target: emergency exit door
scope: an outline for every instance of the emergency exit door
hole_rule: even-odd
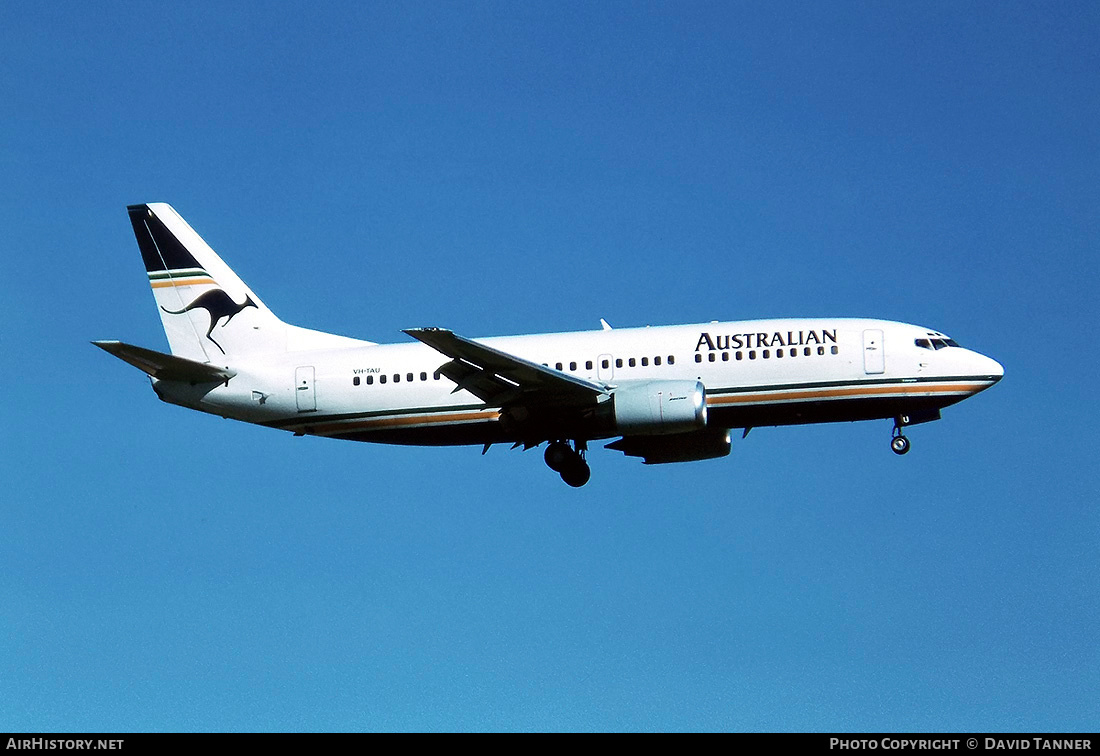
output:
[[[614,371],[613,357],[609,354],[602,354],[598,356],[597,369],[597,379],[603,382],[609,382],[613,379]]]

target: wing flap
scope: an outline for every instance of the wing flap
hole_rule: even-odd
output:
[[[154,351],[117,341],[92,341],[93,344],[159,380],[181,381],[196,384],[200,383],[225,382],[236,375],[236,371],[220,367]]]
[[[596,401],[608,392],[603,386],[547,367],[460,336],[446,329],[424,328],[404,330],[406,334],[435,349],[452,360],[440,369],[441,373],[456,383],[456,390],[466,390],[488,403],[502,405],[521,399],[534,403],[588,404]]]
[[[496,374],[490,374],[462,360],[453,360],[440,367],[439,372],[456,384],[452,394],[462,390],[468,391],[489,404],[501,406],[521,396],[523,392],[518,386]]]

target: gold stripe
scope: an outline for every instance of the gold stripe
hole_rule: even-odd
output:
[[[500,411],[482,411],[482,412],[411,416],[394,418],[382,418],[357,422],[339,423],[331,423],[314,427],[312,433],[319,435],[324,435],[335,432],[342,433],[359,430],[371,430],[419,425],[435,425],[457,423],[484,420],[497,420],[500,416]]]
[[[894,394],[916,395],[938,393],[969,392],[981,390],[970,384],[946,384],[933,386],[906,385],[840,388],[809,391],[767,392],[750,395],[706,397],[708,405],[739,404],[804,399],[834,398]],[[329,423],[313,427],[307,432],[318,435],[341,434],[363,430],[376,430],[405,427],[456,424],[485,420],[497,420],[500,416],[500,411],[481,411],[474,412],[380,418],[355,422]],[[295,427],[301,429],[309,428],[308,422]]]
[[[707,405],[736,404],[803,399],[832,398],[889,394],[899,394],[914,395],[936,393],[965,392],[977,390],[974,386],[967,384],[948,384],[935,386],[922,386],[914,385],[892,386],[856,387],[807,391],[768,392],[744,396],[725,396],[707,397]],[[500,416],[500,411],[480,411],[474,412],[380,418],[355,422],[329,423],[313,427],[309,432],[316,435],[417,426],[456,424],[484,420],[497,420]],[[309,423],[303,423],[296,428],[307,428]]]
[[[150,284],[153,289],[168,287],[173,287],[197,285],[216,285],[214,280],[208,277],[201,277],[199,278],[187,278],[178,280],[174,279],[155,281]]]
[[[970,384],[949,384],[932,386],[916,384],[903,385],[864,387],[855,387],[809,391],[766,392],[747,395],[706,397],[708,405],[737,404],[781,401],[795,399],[813,399],[867,396],[888,394],[919,395],[942,393],[972,393],[981,389]]]

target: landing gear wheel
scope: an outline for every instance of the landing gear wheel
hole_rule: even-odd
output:
[[[907,437],[899,434],[893,437],[891,441],[891,448],[894,453],[900,455],[906,454],[910,448],[910,443]]]
[[[585,441],[576,441],[576,448],[571,447],[567,441],[555,441],[550,443],[544,453],[544,460],[548,467],[559,474],[564,482],[570,486],[577,488],[585,485],[591,477],[591,471],[584,457],[587,446]]]
[[[564,469],[560,471],[561,478],[567,484],[572,487],[577,488],[584,486],[589,480],[591,476],[591,470],[585,460],[577,454]]]
[[[575,454],[568,444],[563,442],[552,442],[548,446],[544,454],[544,461],[551,470],[560,473],[567,468]]]

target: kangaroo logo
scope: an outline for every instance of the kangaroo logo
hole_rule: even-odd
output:
[[[173,311],[161,306],[164,312],[175,315],[186,313],[193,309],[200,308],[206,310],[210,317],[210,321],[206,337],[225,354],[224,348],[210,335],[220,319],[225,318],[224,327],[231,321],[233,317],[247,307],[259,307],[247,294],[244,303],[238,304],[230,296],[220,289],[212,289],[199,296],[191,303],[179,311]]]

